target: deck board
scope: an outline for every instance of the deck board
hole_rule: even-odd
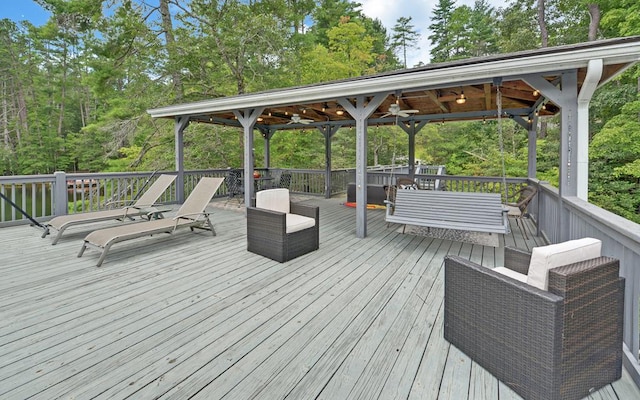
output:
[[[368,211],[368,238],[355,238],[355,210],[341,204],[345,199],[311,199],[305,200],[321,206],[320,250],[283,264],[246,252],[244,208],[216,203],[212,219],[218,235],[214,237],[207,232],[179,232],[173,235],[158,235],[115,245],[101,268],[94,267],[99,253],[88,250],[82,258],[76,257],[83,238],[90,230],[114,224],[108,222],[70,229],[55,247],[37,228],[25,226],[0,228],[3,256],[0,266],[0,383],[0,399],[51,398],[99,399],[151,398],[174,399],[447,399],[499,400],[520,398],[442,338],[443,256],[454,253],[492,267],[504,264],[501,248],[399,233],[397,227],[385,224],[383,210]],[[499,243],[529,249],[542,243],[529,220],[520,223],[510,219],[511,231]],[[622,379],[593,394],[590,399],[617,399],[640,398],[640,393],[625,372]]]

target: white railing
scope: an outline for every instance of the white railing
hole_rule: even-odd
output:
[[[640,225],[605,210],[576,197],[563,198],[560,202],[558,190],[548,184],[538,183],[539,190],[536,203],[530,205],[529,211],[535,219],[541,234],[551,243],[585,237],[593,237],[602,240],[602,254],[620,259],[620,275],[626,279],[624,313],[624,365],[640,388],[640,229]],[[563,213],[559,213],[562,206]]]

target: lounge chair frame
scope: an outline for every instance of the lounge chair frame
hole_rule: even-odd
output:
[[[45,227],[54,229],[58,232],[51,242],[53,246],[59,241],[66,229],[73,226],[110,220],[118,220],[122,222],[146,215],[149,219],[157,213],[153,208],[159,198],[170,186],[176,179],[175,175],[162,174],[156,180],[134,204],[117,209],[107,210],[58,216],[45,223]]]
[[[213,196],[223,182],[223,178],[213,178],[203,177],[199,182],[173,218],[160,219],[139,223],[97,230],[91,233],[85,238],[78,257],[82,257],[85,250],[89,247],[102,252],[96,266],[100,267],[112,246],[120,242],[161,233],[173,233],[179,228],[189,227],[192,232],[196,228],[210,230],[212,235],[217,236],[209,217],[211,215],[205,209]]]

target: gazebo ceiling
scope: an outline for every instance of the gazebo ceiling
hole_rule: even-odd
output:
[[[365,96],[365,100],[379,93],[384,93],[388,96],[369,118],[369,124],[385,125],[407,120],[444,122],[455,120],[475,120],[497,118],[497,86],[501,91],[503,116],[529,118],[536,113],[540,116],[551,116],[559,112],[560,108],[527,82],[527,76],[537,75],[557,87],[564,72],[577,70],[578,86],[579,91],[587,73],[588,60],[603,59],[603,68],[600,84],[609,80],[638,60],[639,37],[629,37],[507,54],[462,60],[325,83],[266,91],[160,108],[148,111],[154,117],[173,118],[187,115],[191,121],[229,125],[241,125],[235,119],[234,110],[265,108],[256,123],[256,128],[273,129],[291,129],[327,125],[349,125],[353,123],[352,117],[338,104],[338,99],[345,99],[354,103],[356,96]],[[401,110],[418,110],[406,116],[388,115],[391,104],[397,104]],[[292,122],[294,114],[309,123],[305,124]],[[457,102],[463,92],[466,102]]]

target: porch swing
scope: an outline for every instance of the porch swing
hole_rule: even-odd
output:
[[[496,193],[456,192],[428,190],[406,190],[400,189],[395,191],[395,198],[386,201],[385,222],[424,227],[502,234],[510,233],[507,214],[508,210],[502,203],[502,194]],[[500,149],[502,157],[502,185],[506,195],[506,176],[502,127],[502,95],[499,81],[494,81],[496,92],[497,115]]]

